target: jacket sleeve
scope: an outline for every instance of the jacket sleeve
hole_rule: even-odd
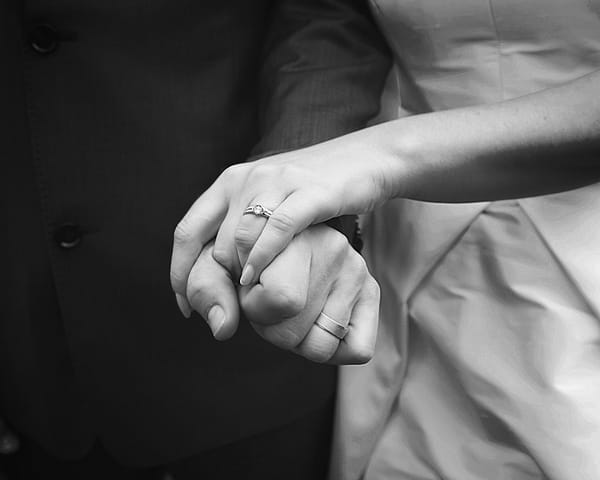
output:
[[[263,64],[260,75],[260,140],[253,150],[254,158],[296,149],[333,138],[364,127],[368,121],[379,112],[380,97],[391,63],[388,49],[370,14],[367,0],[274,0],[270,28],[266,41]],[[353,219],[338,219],[332,224],[351,239],[355,229]]]

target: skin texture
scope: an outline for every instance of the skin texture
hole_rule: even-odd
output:
[[[595,72],[567,84],[509,101],[413,116],[382,124],[304,149],[230,167],[192,207],[182,221],[193,238],[211,238],[217,233],[215,253],[231,251],[233,242],[244,267],[240,283],[249,285],[256,281],[265,267],[305,228],[339,215],[364,213],[392,198],[400,197],[435,202],[470,202],[520,198],[564,191],[597,182],[600,177],[600,73]],[[268,220],[254,215],[241,215],[245,207],[260,203],[275,212]],[[176,271],[194,260],[178,249],[174,254]]]

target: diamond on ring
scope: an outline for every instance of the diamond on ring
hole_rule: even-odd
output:
[[[271,210],[259,204],[255,204],[257,205],[251,205],[246,208],[243,213],[246,214],[252,214],[257,216],[261,216],[267,218],[269,218],[273,213]]]

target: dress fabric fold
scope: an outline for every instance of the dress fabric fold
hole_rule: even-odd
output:
[[[600,278],[600,183],[560,194],[500,202],[456,205],[394,200],[364,220],[365,256],[382,289],[381,321],[375,358],[365,366],[342,367],[331,478],[335,480],[451,480],[600,479]],[[372,8],[397,58],[398,96],[385,92],[385,110],[407,115],[495,102],[525,95],[563,84],[600,68],[600,0],[371,0]]]

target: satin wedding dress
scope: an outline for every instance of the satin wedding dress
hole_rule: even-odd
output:
[[[342,368],[332,480],[520,480],[525,479],[600,480],[600,184],[564,193],[514,201],[455,205],[396,200],[370,216],[364,229],[367,259],[382,288],[381,322],[375,358],[366,366]],[[372,0],[373,11],[397,59],[398,98],[388,92],[385,107],[405,115],[501,101],[560,85],[600,68],[600,0]]]

